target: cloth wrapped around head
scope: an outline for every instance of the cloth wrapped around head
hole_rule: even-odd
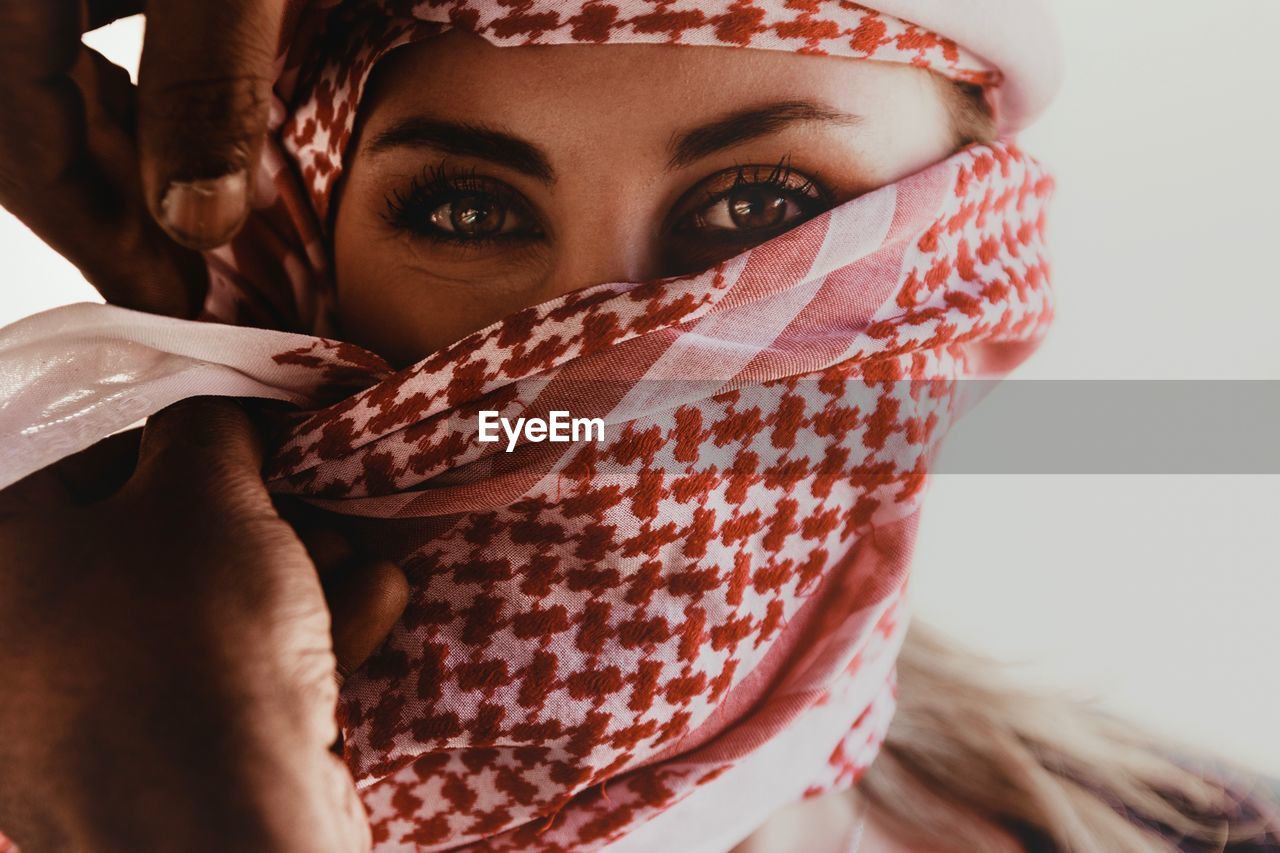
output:
[[[1038,3],[883,1],[873,10],[841,0],[520,0],[362,0],[290,6],[269,147],[257,182],[254,217],[240,239],[209,255],[212,289],[202,323],[183,323],[100,306],[76,306],[31,318],[0,333],[0,354],[16,365],[1,408],[4,483],[187,395],[216,394],[283,399],[297,406],[265,471],[272,492],[299,496],[330,512],[406,569],[413,591],[406,614],[384,647],[343,686],[340,709],[345,749],[381,850],[449,849],[470,844],[523,849],[727,850],[774,810],[801,797],[852,785],[874,757],[893,715],[893,661],[904,634],[907,569],[929,457],[963,405],[960,379],[1003,374],[1033,349],[1051,317],[1042,218],[1052,180],[1007,137],[1044,106],[1057,83],[1052,32]],[[602,283],[520,311],[397,372],[372,353],[319,336],[333,331],[325,216],[368,73],[391,49],[455,26],[500,44],[651,42],[785,50],[919,65],[986,88],[1006,138],[968,148],[919,174],[854,199],[702,274],[648,282]],[[481,410],[531,418],[561,411],[605,422],[604,441],[485,443],[478,436]]]

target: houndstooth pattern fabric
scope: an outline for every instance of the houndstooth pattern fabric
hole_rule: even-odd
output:
[[[713,780],[742,756],[723,745],[766,726],[800,726],[806,713],[865,677],[879,688],[845,705],[844,729],[830,742],[827,768],[795,767],[808,794],[853,782],[872,759],[889,717],[891,669],[865,664],[900,643],[907,548],[876,551],[875,540],[913,523],[930,456],[957,411],[956,380],[1024,355],[1051,316],[1043,248],[1043,209],[1052,181],[1012,145],[970,149],[917,176],[854,200],[702,275],[668,282],[598,285],[519,312],[327,410],[298,416],[269,470],[273,491],[304,495],[336,513],[368,520],[432,519],[400,527],[387,554],[407,568],[415,593],[388,645],[345,687],[342,710],[349,759],[385,849],[444,849],[468,842],[510,848],[584,849],[615,839]],[[476,440],[479,410],[529,417],[560,409],[609,424],[602,444],[524,444],[511,454]]]

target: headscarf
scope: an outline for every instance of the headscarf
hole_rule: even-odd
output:
[[[680,278],[594,285],[514,313],[396,372],[376,355],[330,338],[332,302],[324,222],[369,70],[393,48],[460,26],[501,45],[653,42],[762,48],[907,63],[986,87],[1007,131],[1043,105],[1044,71],[998,65],[925,27],[843,0],[497,0],[352,0],[289,6],[273,111],[273,136],[256,181],[253,221],[231,246],[208,254],[213,286],[199,324],[81,304],[35,316],[2,331],[1,486],[183,397],[210,393],[293,402],[264,473],[272,492],[302,497],[406,570],[413,592],[406,612],[384,646],[342,688],[339,711],[346,754],[381,850],[520,849],[725,850],[781,805],[853,784],[873,759],[893,716],[895,657],[905,631],[907,571],[930,455],[964,406],[961,378],[1003,375],[1033,349],[1051,317],[1043,217],[1053,181],[1010,140],[968,148],[915,175],[852,200],[709,270]],[[607,423],[604,441],[481,443],[479,411],[531,418],[561,411]],[[957,21],[985,4],[947,2]]]

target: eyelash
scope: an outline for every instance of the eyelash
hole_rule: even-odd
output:
[[[462,169],[442,164],[427,166],[404,187],[394,190],[386,197],[383,218],[393,228],[434,242],[466,249],[480,249],[498,244],[509,245],[528,242],[542,236],[540,227],[532,233],[460,237],[432,225],[429,220],[430,214],[444,204],[475,194],[483,194],[497,201],[504,216],[512,210],[520,207],[528,218],[536,223],[536,216],[519,200],[519,194],[506,184],[478,175],[476,168]],[[748,164],[738,164],[704,179],[676,202],[672,219],[665,229],[677,233],[696,230],[680,226],[683,220],[702,213],[744,187],[773,186],[782,194],[800,202],[807,201],[806,217],[811,217],[832,204],[830,194],[813,179],[796,171],[787,154],[771,167]],[[734,177],[731,185],[714,190],[710,189],[720,177],[731,173]],[[701,193],[702,199],[694,207],[691,197]],[[793,186],[792,179],[796,176],[804,179],[802,183]],[[761,179],[759,171],[766,168],[770,169]]]

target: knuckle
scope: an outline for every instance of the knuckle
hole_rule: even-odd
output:
[[[248,470],[227,460],[215,457],[211,459],[205,479],[199,488],[200,496],[212,511],[220,511],[230,516],[243,518],[246,524],[254,523],[259,517],[258,509],[262,506],[261,495],[264,485],[257,472]]]
[[[7,199],[45,189],[62,189],[83,182],[88,161],[87,132],[84,108],[80,95],[71,81],[64,78],[51,81],[34,90],[11,96],[0,93],[0,101],[9,104],[3,109],[20,111],[20,117],[0,116],[0,184]]]
[[[323,705],[331,705],[337,701],[337,685],[333,676],[336,666],[336,659],[328,644],[324,642],[314,642],[296,649],[292,657],[292,678],[296,684],[305,685],[304,689]]]
[[[69,67],[79,47],[79,18],[75,5],[59,0],[36,3],[2,0],[0,4],[0,68],[12,74],[23,77],[47,75]]]
[[[265,76],[251,73],[234,74],[154,81],[154,75],[141,81],[140,90],[141,99],[140,114],[152,119],[186,122],[224,119],[227,115],[245,110],[254,111],[265,110],[269,103],[270,79]]]
[[[187,161],[206,151],[220,160],[216,163],[197,164],[197,172],[245,166],[265,127],[269,113],[270,80],[256,75],[234,75],[230,76],[170,81],[141,89],[138,105],[138,123],[149,131],[142,136],[144,152],[179,161]],[[199,140],[198,148],[191,145],[192,140]],[[202,173],[188,177],[205,177]]]

